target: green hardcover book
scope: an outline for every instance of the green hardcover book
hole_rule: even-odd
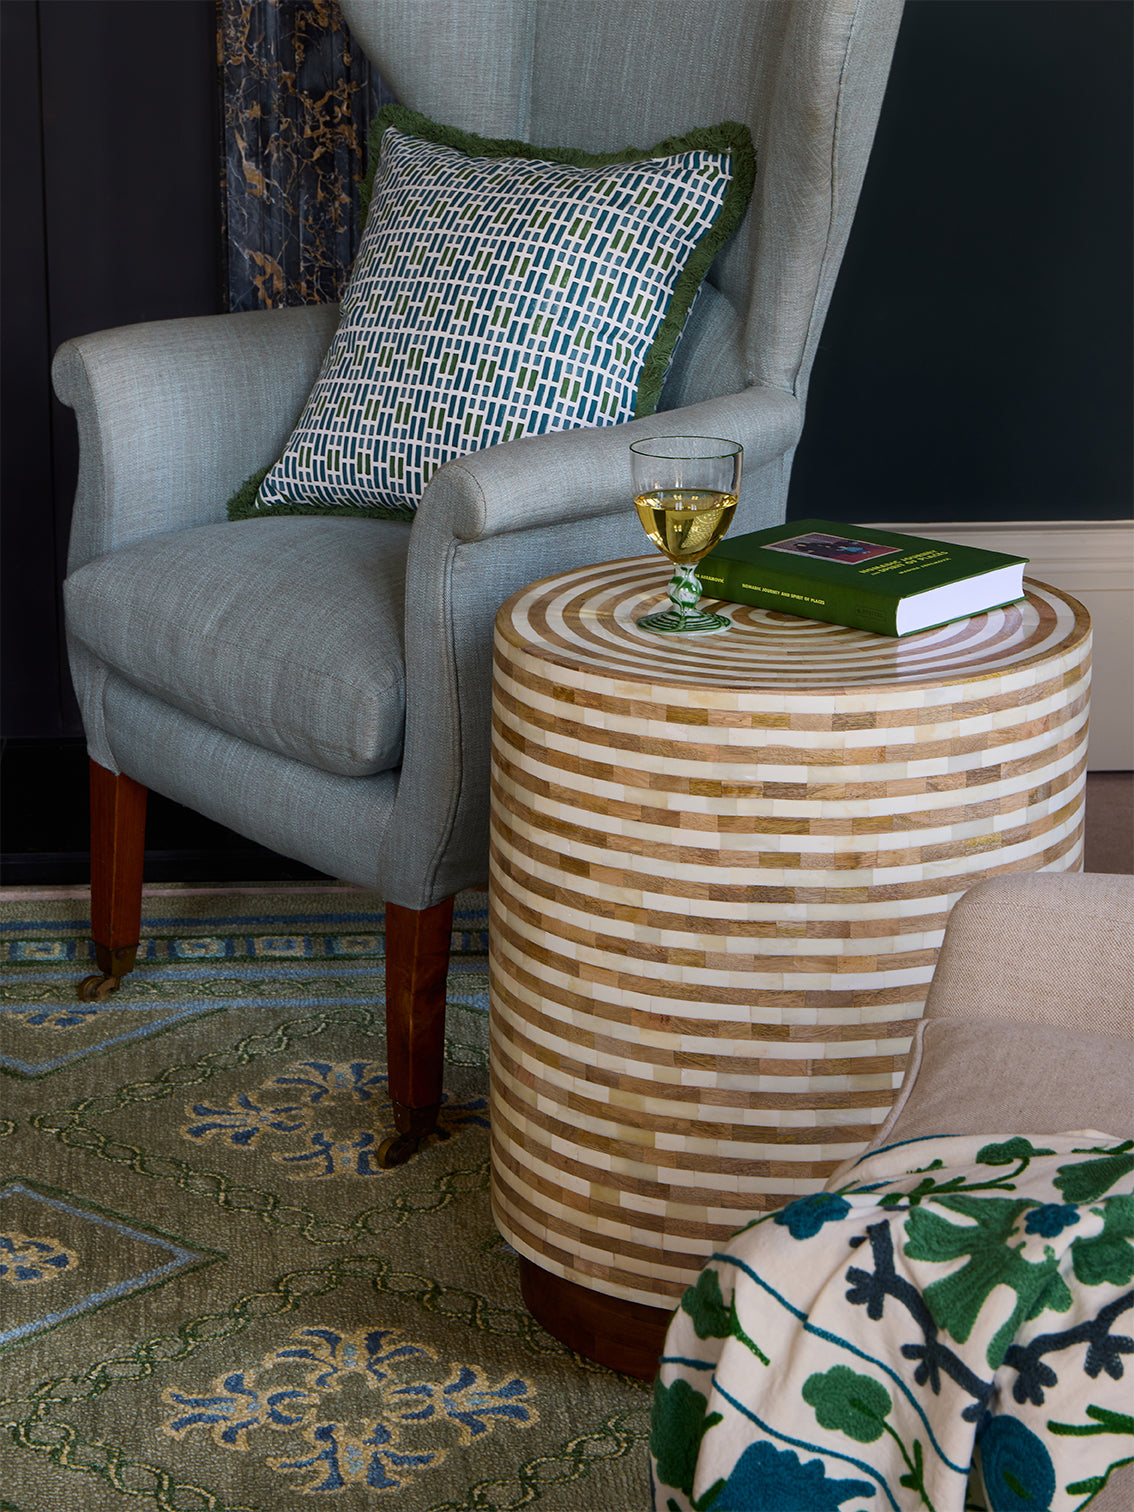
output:
[[[805,519],[724,540],[699,562],[698,573],[705,595],[899,637],[1014,602],[1023,597],[1023,569],[1029,559],[973,547],[829,521]]]

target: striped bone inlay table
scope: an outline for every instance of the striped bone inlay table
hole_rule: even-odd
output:
[[[499,1228],[532,1268],[612,1298],[668,1310],[717,1246],[753,1213],[818,1189],[837,1164],[863,1147],[888,1111],[952,902],[981,877],[1013,871],[1081,868],[1090,650],[1089,616],[1072,598],[1032,581],[1025,602],[899,640],[732,604],[733,630],[688,640],[639,632],[634,621],[660,601],[669,568],[654,556],[565,573],[518,592],[498,613],[494,672],[491,907],[493,1202]]]

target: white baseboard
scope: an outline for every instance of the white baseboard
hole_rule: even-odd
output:
[[[1091,615],[1093,630],[1093,665],[1089,749],[1089,768],[1096,771],[1134,769],[1134,520],[1068,522],[911,523],[881,524],[876,527],[1028,556],[1027,574],[1062,589],[1081,601]]]

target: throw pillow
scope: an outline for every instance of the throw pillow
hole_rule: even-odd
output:
[[[340,324],[303,412],[279,462],[247,483],[229,505],[230,518],[313,511],[410,518],[433,471],[454,457],[519,437],[567,428],[613,424],[653,412],[684,320],[707,268],[744,213],[754,177],[754,153],[747,128],[734,122],[691,132],[647,150],[598,155],[488,140],[442,127],[399,106],[386,106],[375,121],[373,183],[365,231],[343,302]]]

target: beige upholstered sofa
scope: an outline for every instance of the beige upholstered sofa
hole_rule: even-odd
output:
[[[895,1105],[870,1148],[910,1138],[974,1133],[1049,1134],[1086,1128],[1134,1138],[1134,876],[1039,873],[999,877],[975,886],[960,899],[951,914],[925,1009]],[[1134,1463],[1119,1469],[1091,1504],[1091,1512],[1130,1512],[1134,1505]],[[833,1188],[844,1178],[845,1166],[828,1182]]]

